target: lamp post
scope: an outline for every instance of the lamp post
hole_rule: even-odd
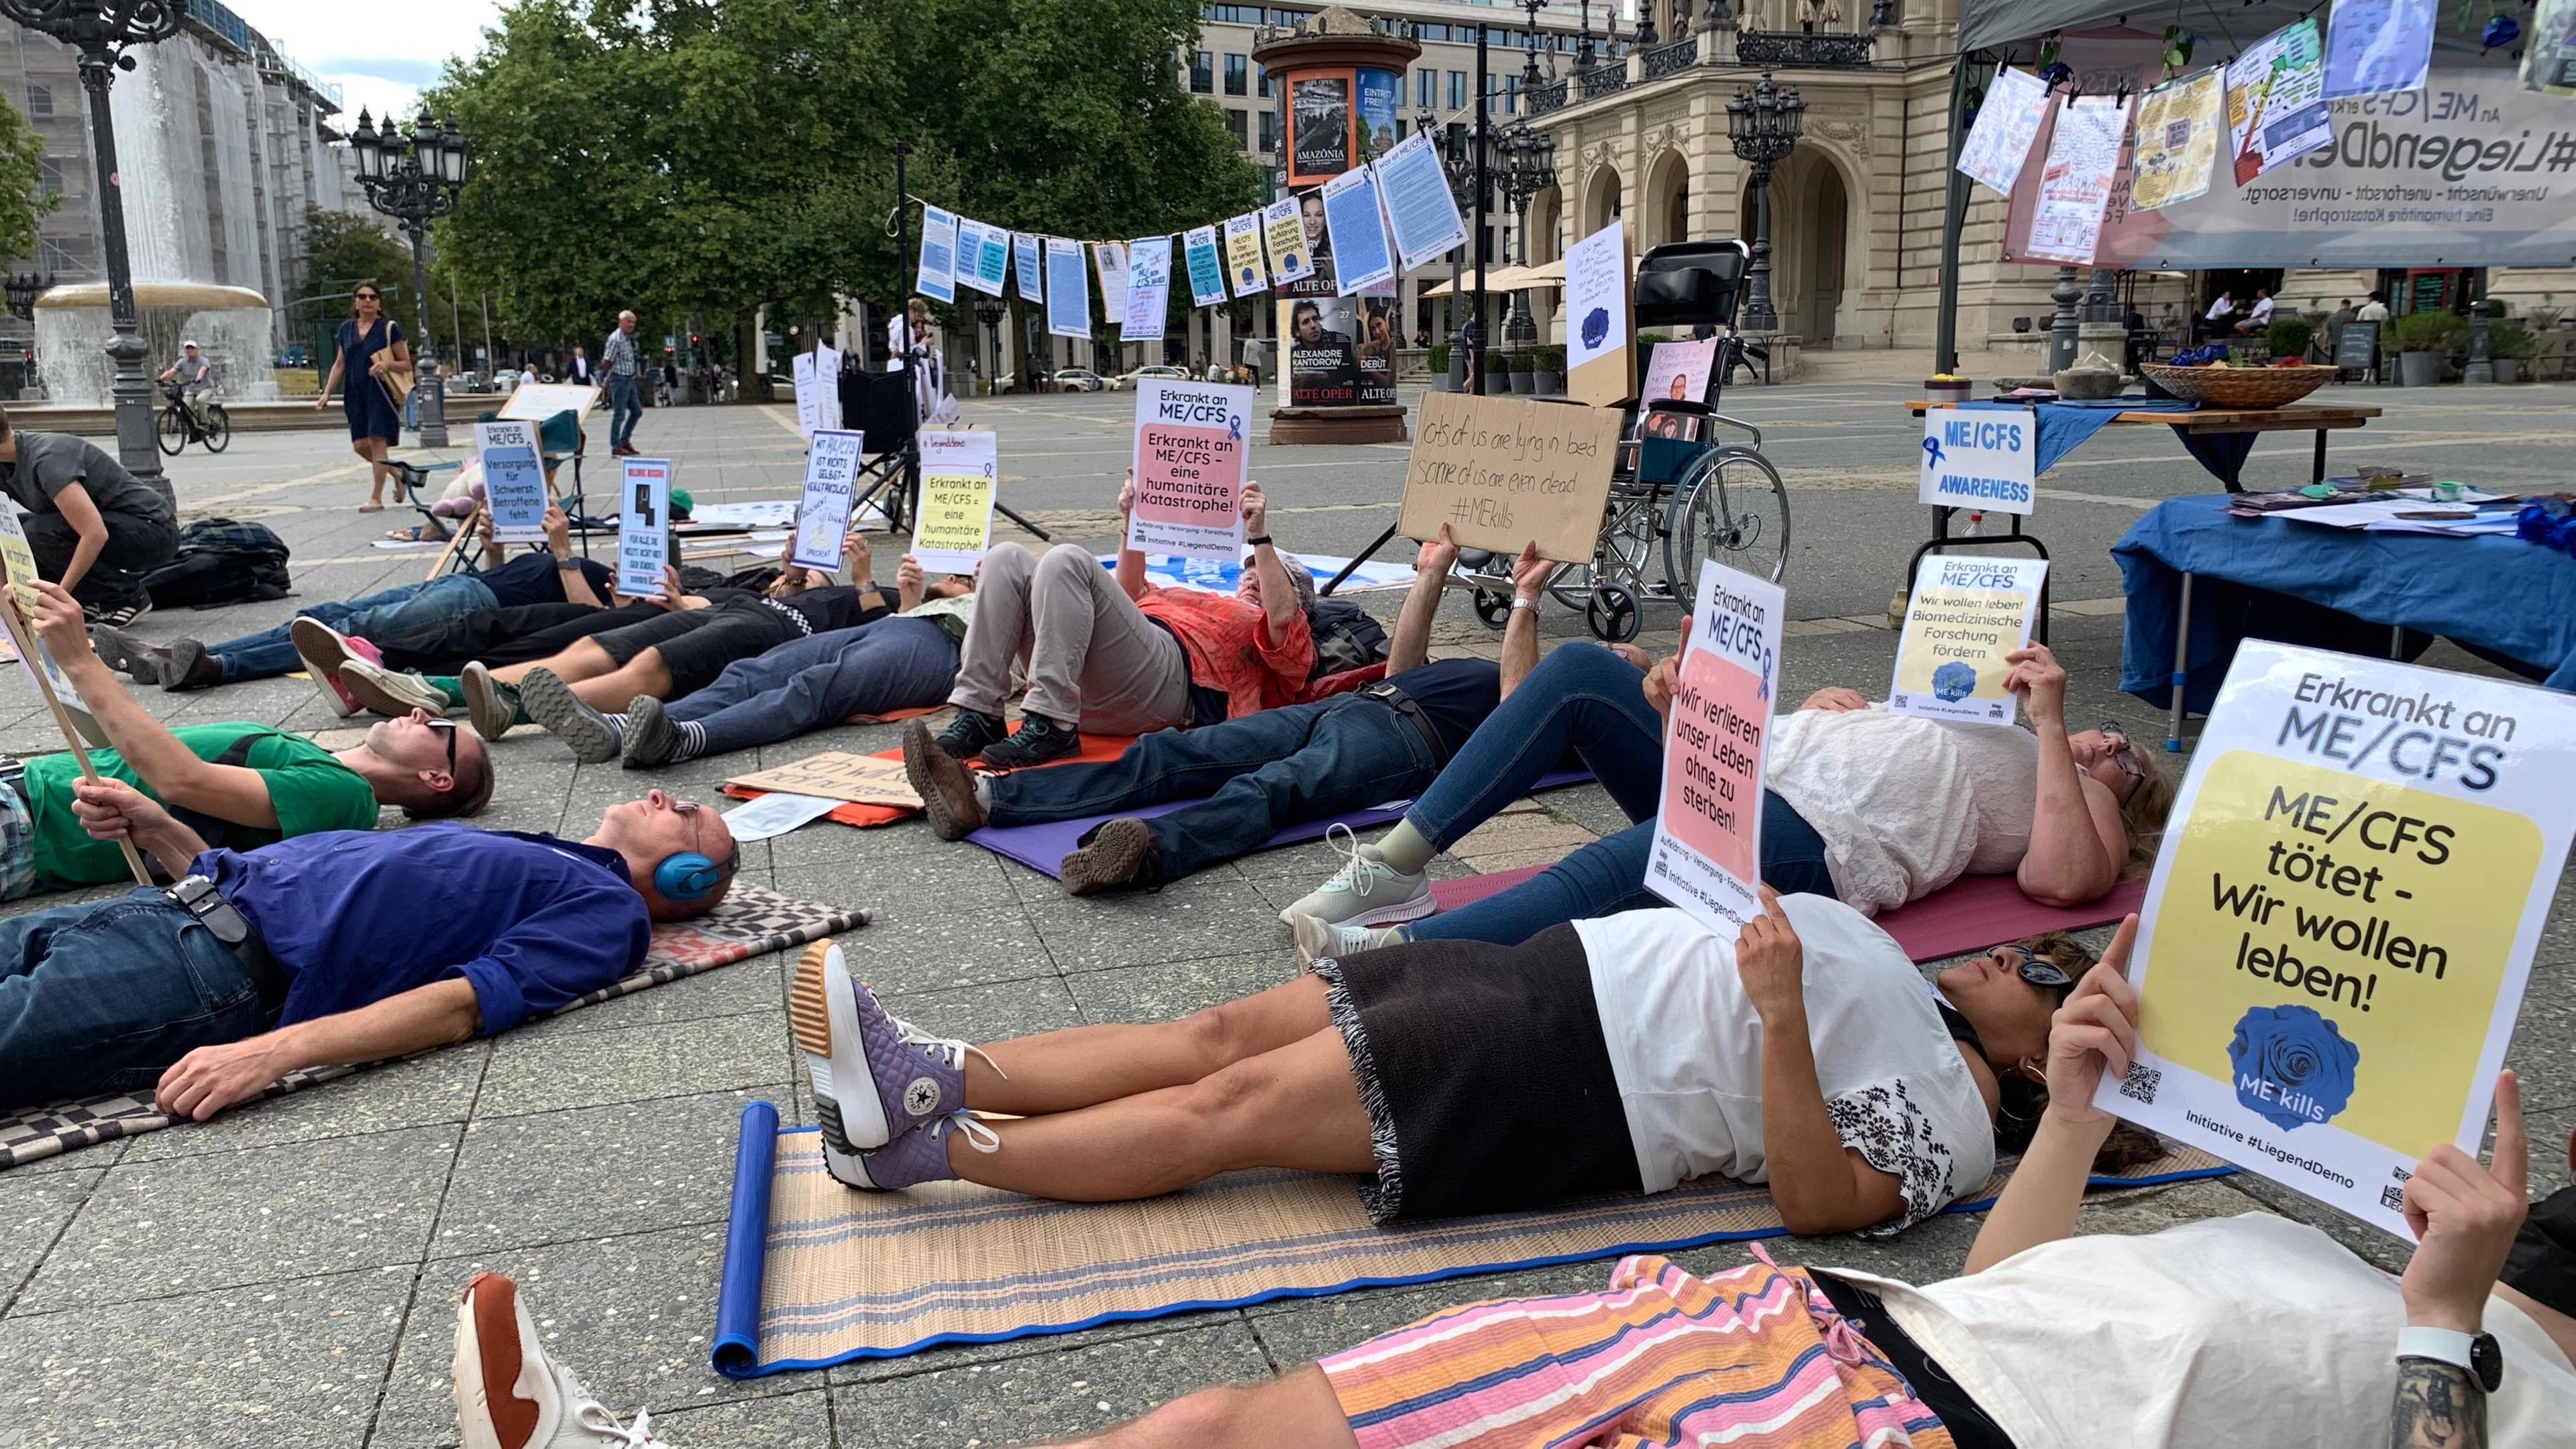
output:
[[[980,295],[973,305],[974,315],[986,330],[991,349],[991,360],[986,371],[987,387],[995,395],[1000,394],[999,381],[1001,373],[1001,347],[998,328],[1006,310],[998,298]]]
[[[1596,51],[1589,27],[1589,0],[1582,0],[1579,15],[1579,31],[1575,65],[1577,71],[1590,69],[1596,61]]]
[[[443,448],[449,445],[444,414],[444,383],[436,364],[429,317],[425,249],[430,221],[450,213],[467,174],[471,145],[450,120],[443,124],[432,118],[425,104],[405,136],[389,117],[380,130],[363,108],[350,139],[358,176],[372,207],[398,222],[411,241],[418,335],[417,359],[424,396],[419,419],[419,442],[422,447]]]
[[[1741,90],[1727,104],[1729,137],[1735,154],[1751,165],[1756,202],[1756,226],[1743,327],[1749,332],[1775,332],[1780,324],[1772,299],[1769,187],[1774,167],[1792,151],[1802,131],[1804,104],[1795,87],[1777,87],[1767,69],[1750,92]]]
[[[1523,75],[1523,90],[1527,91],[1543,84],[1539,60],[1541,34],[1536,23],[1536,14],[1548,4],[1550,0],[1515,0],[1527,15],[1526,38],[1526,57]]]
[[[127,246],[120,174],[110,104],[110,88],[115,70],[132,70],[137,62],[125,52],[131,45],[156,43],[176,33],[186,13],[185,0],[0,0],[0,14],[73,48],[88,105],[98,189],[101,237],[108,282],[112,336],[105,349],[116,367],[113,388],[118,458],[127,471],[175,502],[175,496],[164,477],[154,439],[150,384],[143,363],[148,349],[139,332]]]
[[[34,300],[57,283],[53,274],[12,274],[0,281],[0,290],[5,292],[9,312],[22,320],[32,321]]]
[[[1555,183],[1552,165],[1553,140],[1546,133],[1534,130],[1525,122],[1516,122],[1496,143],[1503,159],[1498,183],[1503,195],[1506,215],[1515,220],[1520,232],[1520,264],[1526,266],[1529,261],[1529,225],[1523,209],[1538,192]],[[1515,288],[1512,299],[1512,313],[1503,330],[1506,340],[1519,345],[1537,342],[1537,328],[1527,300],[1527,288]]]

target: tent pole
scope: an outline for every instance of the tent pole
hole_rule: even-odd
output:
[[[1957,336],[1960,250],[1968,199],[1967,179],[1957,168],[1965,138],[1960,119],[1964,109],[1971,58],[1964,52],[1956,56],[1948,113],[1949,144],[1936,327],[1936,372],[1954,373],[1959,359]]]

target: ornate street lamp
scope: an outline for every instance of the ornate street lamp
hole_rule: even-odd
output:
[[[1536,14],[1548,4],[1550,0],[1514,0],[1527,14],[1526,32],[1527,37],[1526,58],[1523,76],[1523,90],[1527,91],[1543,83],[1539,60],[1539,50],[1542,37],[1536,22]]]
[[[425,245],[431,220],[450,213],[468,172],[471,146],[451,120],[442,123],[432,117],[425,104],[406,136],[389,117],[380,129],[363,108],[349,140],[359,180],[373,209],[398,221],[412,246],[417,331],[417,360],[424,396],[419,419],[419,443],[423,447],[444,448],[449,444],[444,414],[444,380],[436,365],[427,298]]]
[[[22,320],[32,321],[33,301],[57,283],[53,274],[12,274],[0,281],[0,291],[5,291],[8,311]]]
[[[186,13],[185,0],[0,0],[0,15],[74,48],[82,84],[88,98],[112,334],[106,350],[116,366],[113,387],[119,461],[130,473],[176,501],[163,475],[153,434],[151,387],[143,365],[148,346],[139,334],[126,239],[124,210],[109,95],[114,72],[136,67],[128,47],[158,42],[176,33]]]
[[[1001,372],[1001,349],[999,337],[999,326],[1005,314],[1005,307],[999,299],[980,295],[973,305],[974,316],[985,326],[991,346],[991,360],[986,373],[988,387],[995,396],[1001,392],[998,383]]]
[[[1520,263],[1525,266],[1529,263],[1529,225],[1524,209],[1539,191],[1555,184],[1552,162],[1553,138],[1521,121],[1506,130],[1496,143],[1502,161],[1497,183],[1502,193],[1507,217],[1513,218],[1520,231]],[[1512,293],[1512,312],[1504,325],[1506,342],[1525,344],[1537,342],[1536,324],[1527,299],[1527,288],[1518,288]]]
[[[1753,244],[1744,327],[1747,332],[1775,332],[1780,322],[1772,299],[1769,187],[1775,165],[1790,154],[1801,134],[1804,104],[1795,87],[1777,87],[1767,69],[1750,92],[1741,90],[1727,103],[1729,136],[1735,155],[1751,164],[1756,203],[1756,232]]]

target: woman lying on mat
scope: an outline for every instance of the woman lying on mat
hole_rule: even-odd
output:
[[[790,1002],[791,1023],[809,1064],[830,1172],[846,1186],[882,1190],[955,1177],[1035,1195],[1082,1201],[1128,1200],[1170,1192],[1227,1170],[1260,1166],[1374,1175],[1361,1194],[1376,1222],[1523,1209],[1578,1195],[1665,1190],[1706,1172],[1769,1185],[1784,1222],[1797,1233],[1904,1227],[1985,1186],[1999,1154],[2017,1150],[2034,1124],[2051,1011],[2092,961],[2062,934],[2003,948],[1942,973],[1936,993],[1887,934],[1835,900],[1765,895],[1765,912],[1730,946],[1679,910],[1644,911],[1548,929],[1520,946],[1420,941],[1316,965],[1314,974],[1173,1023],[1081,1027],[983,1047],[941,1040],[889,1016],[829,945],[808,950]],[[2130,1132],[2119,1150],[2140,1158],[2154,1149]]]
[[[1777,891],[1835,896],[1868,915],[1926,896],[1967,874],[2014,874],[2023,892],[2042,905],[2073,906],[2105,896],[2132,862],[2149,859],[2173,794],[2153,758],[2115,724],[2073,733],[2064,724],[2065,672],[2044,645],[2015,652],[2007,686],[2024,700],[2032,730],[1894,716],[1850,689],[1824,688],[1775,721],[1768,747],[1759,854],[1764,879]],[[1281,914],[1296,931],[1300,956],[1345,956],[1399,939],[1521,942],[1548,925],[1662,905],[1643,885],[1662,788],[1662,745],[1679,656],[1642,671],[1600,649],[1556,649],[1483,724],[1383,839],[1356,847],[1341,871]],[[1635,823],[1586,846],[1527,882],[1424,923],[1391,931],[1436,909],[1425,869],[1430,859],[1523,794],[1573,750]]]

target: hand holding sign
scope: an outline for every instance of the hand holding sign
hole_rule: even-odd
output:
[[[2528,1143],[2516,1073],[2500,1072],[2495,1083],[2495,1138],[2490,1167],[2482,1167],[2473,1156],[2448,1142],[2437,1146],[2418,1163],[2403,1192],[2405,1223],[2419,1242],[2399,1286],[2410,1326],[2437,1327],[2463,1333],[2479,1332],[2487,1299],[2505,1265],[2529,1208],[2527,1199]]]
[[[1901,639],[1887,708],[1893,714],[2011,726],[2015,699],[2038,677],[2017,664],[2033,657],[2026,644],[2046,572],[2047,562],[1935,557],[1918,572]],[[2063,670],[2057,670],[2051,699],[2063,701]]]
[[[863,435],[855,431],[822,429],[813,434],[788,560],[796,566],[830,573],[840,567],[852,509],[856,471],[863,446]]]
[[[1757,913],[1764,764],[1770,738],[1786,592],[1773,583],[1704,559],[1692,618],[1671,685],[1661,800],[1645,886],[1698,918],[1722,939],[1730,939]]]

